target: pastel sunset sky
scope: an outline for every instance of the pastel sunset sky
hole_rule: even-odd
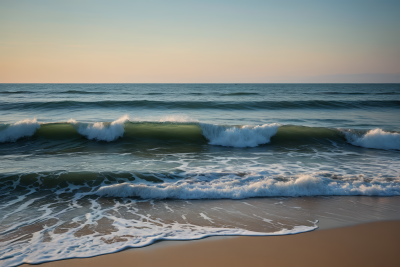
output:
[[[333,1],[258,1],[254,0],[240,1],[234,0],[170,1],[70,0],[66,1],[34,0],[1,0],[0,5],[0,83],[165,83],[274,82],[400,82],[400,1],[339,0]]]

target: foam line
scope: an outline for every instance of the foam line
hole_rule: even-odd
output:
[[[257,232],[234,228],[192,227],[195,229],[188,229],[178,224],[174,224],[173,229],[166,229],[161,232],[152,232],[138,239],[134,239],[108,244],[104,243],[105,238],[113,239],[113,235],[104,236],[100,235],[94,236],[85,236],[77,238],[70,232],[56,235],[52,234],[52,242],[47,243],[40,240],[40,235],[36,234],[31,242],[30,246],[21,246],[14,250],[8,250],[0,260],[5,260],[0,266],[14,267],[25,263],[34,264],[38,264],[52,261],[76,258],[85,258],[117,252],[129,248],[137,248],[150,245],[158,241],[167,240],[193,240],[200,239],[211,236],[276,236],[297,234],[312,231],[318,228],[316,220],[312,226],[294,226],[293,229],[284,229],[269,233]],[[121,229],[114,235],[127,235],[132,233],[132,229]]]
[[[30,120],[31,119],[26,119],[10,125],[4,130],[0,132],[0,143],[9,142],[14,142],[21,138],[26,137],[32,136],[40,126],[35,117],[34,119]]]

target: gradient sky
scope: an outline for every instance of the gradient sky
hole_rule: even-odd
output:
[[[1,0],[0,5],[0,82],[75,82],[129,82],[136,83],[178,82],[336,82],[400,82],[400,1],[350,1],[297,1],[209,0],[195,1],[129,1],[69,0],[61,1],[25,0]]]

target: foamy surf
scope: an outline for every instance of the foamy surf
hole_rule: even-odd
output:
[[[73,126],[75,130],[65,128],[65,122],[45,123],[38,123],[36,119],[25,119],[9,125],[4,125],[0,131],[0,143],[15,142],[22,138],[31,136],[49,138],[73,138],[75,132],[90,140],[111,142],[125,137],[143,139],[175,140],[185,142],[207,142],[212,145],[241,148],[258,146],[270,143],[272,137],[276,136],[275,143],[281,145],[293,144],[304,145],[327,141],[335,143],[342,143],[346,142],[361,147],[388,150],[400,150],[400,134],[395,132],[388,132],[378,128],[361,133],[350,129],[345,130],[330,128],[298,126],[294,125],[281,125],[277,123],[258,125],[222,125],[203,123],[189,117],[180,115],[166,116],[152,120],[137,118],[130,119],[127,114],[114,121],[106,122],[84,123],[71,118],[67,123]]]
[[[344,133],[348,142],[354,145],[367,148],[384,149],[389,150],[391,149],[396,150],[400,150],[400,134],[396,133],[386,132],[381,129],[377,128],[369,131],[361,136],[354,133],[350,131],[344,131]]]
[[[103,122],[97,122],[93,124],[83,124],[78,122],[71,118],[68,122],[72,124],[77,127],[77,131],[82,135],[91,140],[105,141],[109,142],[114,141],[123,136],[125,126],[125,122],[129,121],[129,116],[125,115],[107,125]]]
[[[14,142],[21,138],[26,137],[32,136],[40,126],[36,118],[32,119],[28,119],[22,120],[8,126],[7,128],[0,132],[0,143],[9,142]]]
[[[259,126],[252,126],[246,125],[238,127],[215,125],[211,124],[199,123],[202,130],[202,134],[209,140],[209,144],[216,145],[235,147],[255,147],[261,144],[265,144],[270,142],[270,138],[277,133],[279,124],[275,123],[271,124],[266,124]]]
[[[207,178],[183,180],[173,183],[154,184],[142,183],[126,183],[116,184],[99,188],[96,194],[101,196],[118,197],[137,197],[145,199],[242,199],[256,197],[291,197],[314,196],[349,196],[353,195],[374,196],[391,196],[400,195],[400,181],[396,181],[374,180],[370,182],[364,182],[362,178],[358,179],[338,180],[320,176],[303,174],[295,178],[277,179],[273,177],[258,175],[242,178],[230,175],[217,179]]]
[[[51,261],[62,260],[74,258],[84,258],[113,253],[129,248],[137,248],[150,245],[157,241],[168,240],[193,240],[200,239],[211,236],[275,236],[297,234],[312,231],[318,228],[317,221],[311,222],[313,226],[295,226],[291,229],[282,229],[278,231],[267,233],[250,231],[242,229],[238,229],[214,227],[204,227],[188,224],[183,224],[175,223],[169,228],[158,227],[162,221],[155,221],[150,219],[147,223],[145,222],[127,220],[122,218],[116,218],[112,233],[77,237],[75,234],[82,230],[83,226],[76,229],[69,229],[64,233],[54,234],[52,231],[63,222],[47,227],[43,232],[48,233],[48,237],[51,241],[43,241],[43,233],[36,233],[28,245],[15,239],[10,242],[10,246],[14,246],[14,249],[4,251],[0,248],[3,253],[0,257],[3,263],[0,262],[0,266],[17,266],[24,263],[34,264],[38,264]],[[89,218],[89,220],[95,222],[94,220]],[[134,236],[131,234],[138,234]]]

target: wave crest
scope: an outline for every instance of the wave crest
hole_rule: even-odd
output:
[[[25,137],[32,136],[36,131],[36,130],[40,128],[40,124],[37,122],[36,118],[32,119],[33,120],[28,119],[22,120],[10,125],[4,130],[0,132],[0,143],[9,142],[14,142],[23,137]]]
[[[355,195],[378,196],[387,196],[400,195],[400,182],[378,181],[365,182],[361,180],[342,180],[340,181],[314,175],[303,174],[296,178],[284,179],[285,180],[268,177],[250,177],[243,179],[228,178],[208,181],[206,184],[203,180],[187,180],[174,183],[165,183],[160,185],[148,184],[140,184],[124,183],[100,187],[96,193],[101,196],[120,197],[137,197],[145,199],[241,199],[255,197],[290,197],[313,196],[338,196]]]
[[[384,149],[391,149],[400,150],[400,134],[396,133],[385,132],[381,129],[377,128],[369,131],[361,136],[349,131],[344,133],[346,138],[348,142],[354,145],[363,147],[367,148]]]
[[[217,125],[210,124],[200,123],[203,135],[210,141],[209,144],[236,147],[255,147],[261,144],[265,144],[270,142],[270,138],[276,134],[280,125],[276,123],[270,124],[266,124],[259,126],[249,126],[247,125],[239,127],[232,127]]]
[[[14,142],[21,138],[32,136],[46,138],[75,138],[80,135],[92,140],[112,142],[122,137],[138,139],[155,140],[176,140],[184,142],[194,142],[203,143],[207,141],[211,145],[216,145],[241,148],[250,147],[256,147],[260,145],[270,143],[273,136],[274,144],[295,145],[306,145],[316,142],[329,142],[342,143],[346,142],[353,145],[362,147],[389,150],[400,150],[400,132],[387,132],[379,128],[367,131],[359,131],[348,129],[339,129],[311,127],[291,125],[281,125],[276,123],[253,126],[249,125],[235,126],[202,123],[195,119],[180,115],[165,116],[153,121],[136,118],[131,119],[126,115],[112,122],[85,123],[70,119],[67,123],[67,128],[65,122],[47,123],[38,123],[36,119],[27,119],[8,125],[0,125],[0,143],[9,142]]]
[[[126,115],[117,120],[112,122],[108,125],[103,122],[97,122],[93,124],[85,125],[78,122],[72,119],[71,118],[68,122],[78,127],[77,130],[80,134],[86,137],[91,140],[107,141],[108,142],[113,141],[123,136],[125,129],[124,123],[129,120],[129,117]]]

